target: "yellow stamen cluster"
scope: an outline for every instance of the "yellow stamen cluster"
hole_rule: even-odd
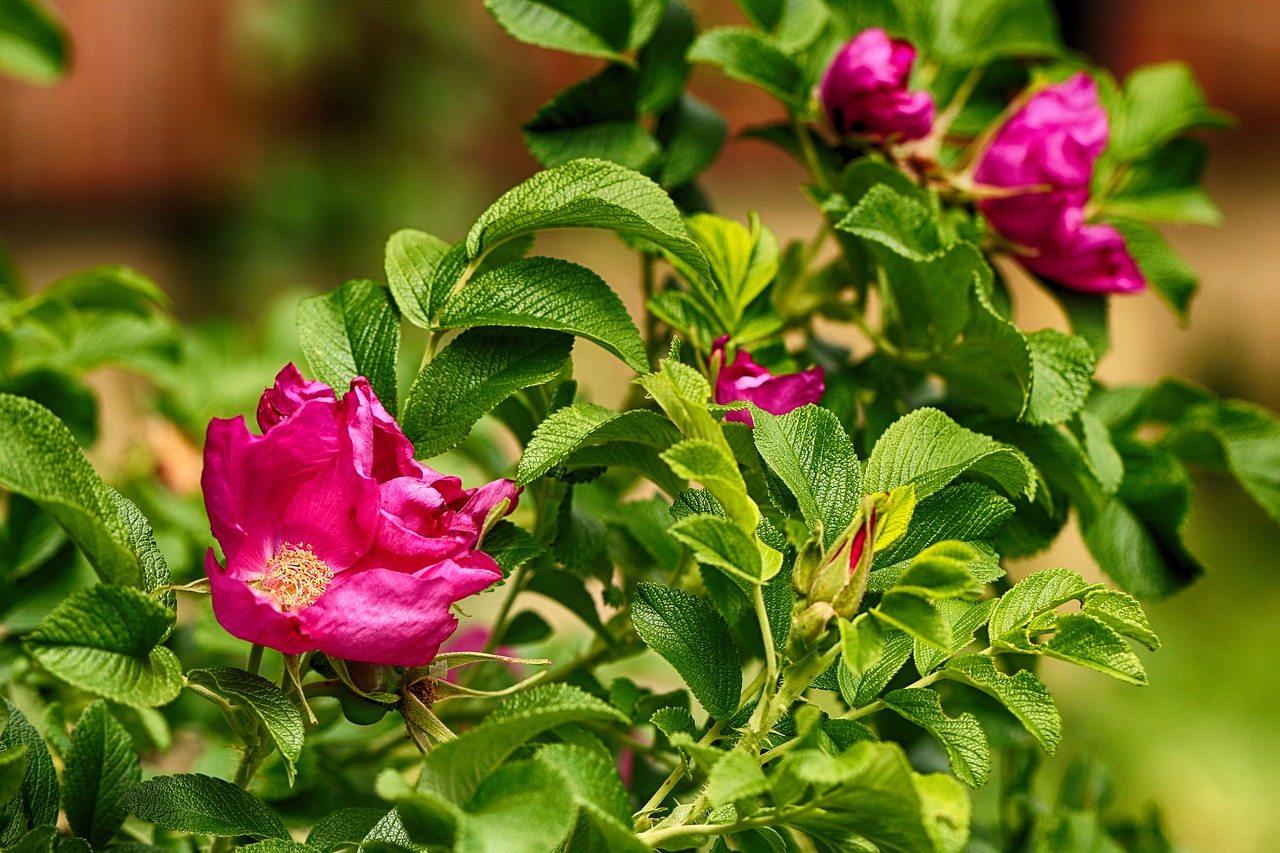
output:
[[[277,555],[267,562],[264,573],[259,583],[260,588],[270,593],[284,610],[302,609],[314,603],[323,593],[334,576],[329,566],[314,553],[308,545],[285,544]]]

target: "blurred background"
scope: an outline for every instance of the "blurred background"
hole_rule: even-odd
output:
[[[177,316],[202,328],[197,343],[208,374],[171,400],[188,434],[166,434],[145,418],[137,380],[102,370],[91,381],[105,398],[94,461],[109,471],[138,465],[140,446],[169,484],[191,486],[199,471],[195,445],[207,416],[243,410],[284,360],[296,356],[291,309],[299,296],[329,289],[350,278],[382,278],[383,243],[394,230],[413,226],[456,241],[489,201],[537,169],[523,146],[519,125],[553,94],[599,64],[518,44],[499,29],[475,0],[223,0],[52,0],[72,36],[75,69],[61,85],[44,89],[0,77],[0,236],[35,288],[71,271],[109,262],[133,266],[157,282],[172,298]],[[1280,588],[1280,532],[1228,484],[1204,480],[1189,543],[1209,564],[1210,574],[1189,592],[1149,609],[1166,647],[1146,658],[1153,686],[1140,690],[1085,672],[1049,671],[1066,719],[1066,759],[1085,752],[1106,756],[1119,804],[1135,812],[1159,803],[1178,842],[1204,853],[1280,851]],[[1169,228],[1166,235],[1203,277],[1186,331],[1152,295],[1113,302],[1113,348],[1100,373],[1109,383],[1146,382],[1176,372],[1224,394],[1280,408],[1280,258],[1275,237],[1280,212],[1280,0],[1066,0],[1061,4],[1067,41],[1122,75],[1142,63],[1180,59],[1193,67],[1213,104],[1238,116],[1238,130],[1215,136],[1207,185],[1226,215],[1223,228]],[[718,212],[742,219],[751,207],[784,239],[811,234],[818,218],[798,188],[802,172],[777,151],[750,141],[732,141],[705,181]],[[612,237],[579,233],[546,237],[539,251],[567,255],[600,273],[639,308],[635,261]],[[781,116],[767,96],[701,68],[693,88],[739,128]],[[594,363],[591,350],[578,355],[584,383],[601,403],[617,403],[626,387]],[[1070,530],[1061,545],[1033,562],[1090,570],[1091,561]],[[703,24],[742,22],[731,0],[690,0]],[[1049,303],[1029,293],[1020,308],[1024,327],[1058,324]]]

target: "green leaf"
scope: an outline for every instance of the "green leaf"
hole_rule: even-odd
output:
[[[376,825],[386,817],[387,812],[386,807],[380,808],[345,808],[325,816],[316,821],[309,833],[306,840],[307,845],[324,853],[331,853],[334,849],[349,845],[354,847],[364,841]]]
[[[480,548],[497,562],[504,576],[508,575],[516,568],[534,558],[546,553],[546,549],[528,532],[508,521],[502,519],[485,536]]]
[[[727,753],[717,761],[710,771],[705,792],[709,805],[713,808],[755,798],[769,791],[770,785],[762,770],[758,761],[744,752],[736,750]]]
[[[936,219],[929,209],[912,197],[898,192],[887,184],[877,184],[872,186],[843,219],[835,225],[837,229],[880,244],[906,259],[917,262],[923,262],[940,258],[950,246],[940,233]]]
[[[748,495],[744,480],[736,462],[720,445],[703,439],[687,439],[669,448],[660,455],[680,478],[699,481],[717,498],[729,519],[745,532],[754,533],[760,518],[758,509]]]
[[[151,524],[142,514],[138,507],[113,488],[108,487],[108,492],[114,501],[126,528],[129,544],[141,563],[143,578],[143,588],[150,592],[154,598],[167,608],[176,610],[176,593],[169,589],[157,594],[156,590],[169,585],[171,578],[167,563],[156,542]]]
[[[631,804],[626,790],[610,758],[599,751],[569,744],[552,744],[540,748],[533,761],[558,773],[579,812],[579,832],[584,818],[591,823],[593,846],[584,848],[590,851],[604,851],[622,853],[646,853],[650,848],[638,839],[632,829]],[[574,844],[579,845],[578,835],[575,831]],[[589,842],[584,838],[582,846]]]
[[[922,263],[910,261],[879,243],[868,244],[884,272],[882,283],[886,317],[903,336],[903,343],[915,350],[931,351],[952,343],[963,333],[968,337],[981,334],[984,339],[998,339],[1001,328],[987,317],[975,290],[988,291],[994,276],[982,253],[971,243],[957,242],[935,259]],[[882,182],[902,179],[901,173],[891,167],[868,161],[857,161],[844,172],[841,183],[856,191],[864,181]],[[909,185],[898,189],[903,193],[920,193],[919,188]]]
[[[989,621],[989,630],[992,644],[998,648],[1002,646],[1014,649],[1027,650],[1026,635],[1021,631],[1037,614],[1054,609],[1068,601],[1083,597],[1087,592],[1101,588],[1101,584],[1089,584],[1076,572],[1067,569],[1055,568],[1033,573],[1019,582],[999,599]]]
[[[299,341],[316,378],[337,389],[345,388],[357,375],[367,378],[375,393],[389,412],[397,412],[396,365],[400,334],[399,311],[388,288],[368,280],[355,280],[346,283],[331,293],[303,299],[299,304],[297,318]]]
[[[70,51],[64,28],[45,5],[37,0],[0,0],[0,70],[25,81],[42,84],[51,84],[61,79],[68,70]]]
[[[569,358],[573,339],[563,333],[539,330],[481,328],[466,331],[435,357],[419,374],[408,394],[401,425],[420,457],[427,458],[454,447],[466,437],[475,423],[501,401],[519,389],[547,382],[559,375]]]
[[[916,668],[923,675],[930,673],[948,658],[957,653],[973,641],[975,632],[986,624],[997,599],[990,599],[974,602],[955,599],[937,601],[934,606],[950,627],[952,641],[943,649],[919,641],[915,642],[913,651]]]
[[[1200,141],[1177,137],[1147,157],[1130,165],[1125,171],[1118,187],[1108,196],[1099,199],[1101,211],[1105,214],[1149,221],[1180,222],[1215,226],[1221,224],[1221,213],[1216,205],[1200,186],[1202,181],[1208,154],[1208,147]]]
[[[877,553],[873,563],[873,571],[910,559],[937,542],[952,540],[970,542],[984,540],[994,535],[1014,513],[1014,506],[1009,500],[978,483],[960,483],[943,488],[916,505],[909,528],[905,536],[887,550]]]
[[[940,697],[935,691],[921,688],[906,688],[887,693],[883,700],[887,706],[906,719],[928,730],[944,748],[949,756],[953,773],[972,788],[981,788],[985,783],[990,771],[990,754],[985,735],[976,717],[966,712],[955,718],[947,716],[943,710]]]
[[[553,412],[538,426],[526,447],[517,468],[516,483],[523,486],[543,475],[567,456],[583,446],[611,441],[632,441],[657,448],[666,448],[680,439],[680,433],[668,420],[657,414],[646,410],[636,410],[620,413],[589,403],[580,403],[561,408]]]
[[[637,109],[640,114],[658,113],[668,109],[682,94],[691,68],[685,56],[696,35],[696,24],[693,15],[683,0],[669,0],[653,36],[637,54],[639,80]]]
[[[842,664],[839,673],[841,694],[851,707],[860,707],[875,700],[893,677],[912,655],[913,639],[903,631],[891,630],[884,632],[884,650],[879,660],[859,678],[847,667]]]
[[[1115,629],[1092,615],[1084,613],[1067,613],[1057,618],[1054,634],[1048,641],[1037,646],[1040,653],[1086,667],[1134,684],[1143,685],[1147,683],[1146,673],[1138,657]]]
[[[878,663],[884,655],[885,646],[884,635],[869,613],[863,613],[855,617],[852,621],[842,618],[838,619],[841,647],[841,658],[844,665],[853,676],[860,677]]]
[[[652,181],[639,173],[603,160],[581,159],[536,174],[498,199],[473,225],[466,242],[468,256],[473,259],[481,257],[502,241],[534,231],[561,228],[603,228],[649,240],[677,257],[704,280],[708,274],[706,260],[688,237],[674,202]]]
[[[1189,130],[1197,128],[1221,128],[1230,126],[1231,120],[1223,113],[1208,107],[1205,98],[1188,67],[1180,63],[1166,63],[1137,69],[1125,79],[1123,105],[1118,112],[1110,143],[1115,157],[1121,160],[1137,159]]]
[[[678,188],[690,183],[716,160],[728,136],[727,121],[713,108],[687,92],[681,93],[678,100],[660,116],[654,133],[662,148],[663,154],[658,173],[658,182],[665,188]]]
[[[60,836],[56,826],[38,826],[23,834],[19,833],[16,843],[5,845],[6,853],[55,853]]]
[[[730,78],[762,88],[787,104],[798,106],[802,96],[800,90],[802,75],[800,67],[767,37],[755,31],[738,27],[722,27],[702,32],[688,53],[690,61],[710,63],[717,66]]]
[[[913,775],[912,779],[921,802],[921,810],[925,818],[925,825],[938,853],[962,853],[966,850],[970,835],[971,802],[968,793],[962,785],[953,778],[940,772],[926,775]]]
[[[749,215],[750,230],[736,221],[708,213],[698,213],[687,218],[686,224],[692,237],[706,257],[719,290],[707,294],[735,324],[741,319],[745,310],[773,279],[778,270],[778,244],[773,232],[763,226],[755,213]]]
[[[517,40],[541,47],[590,56],[621,60],[623,52],[643,45],[652,34],[662,14],[664,4],[658,0],[485,0],[485,7],[503,28]]]
[[[1049,754],[1053,754],[1061,740],[1061,719],[1051,694],[1042,681],[1030,670],[1021,670],[1010,676],[997,670],[990,656],[978,654],[952,659],[942,671],[944,676],[973,686],[992,696],[1013,713]]]
[[[655,448],[641,443],[629,441],[614,441],[601,445],[584,447],[573,453],[560,464],[566,473],[584,470],[616,467],[632,470],[647,478],[665,492],[673,497],[688,486],[687,482],[674,474]]]
[[[1190,303],[1199,287],[1198,275],[1168,244],[1158,231],[1140,222],[1120,219],[1108,219],[1109,223],[1118,229],[1144,278],[1152,289],[1170,308],[1181,323],[1186,325]]]
[[[887,627],[902,630],[914,639],[942,650],[948,649],[952,640],[950,626],[931,603],[910,592],[890,591],[883,596],[879,604],[869,612]]]
[[[134,815],[166,829],[224,837],[247,835],[256,838],[291,839],[280,818],[255,796],[225,780],[201,774],[190,773],[155,777],[132,787],[124,796],[123,803]]]
[[[831,411],[812,405],[806,405],[784,415],[775,416],[756,408],[751,409],[755,425],[752,436],[761,455],[795,497],[802,516],[812,530],[822,522],[825,544],[830,545],[851,523],[862,498],[861,469],[853,445],[840,422]]]
[[[120,828],[129,812],[122,802],[124,792],[141,779],[141,768],[129,734],[110,713],[105,702],[97,701],[90,705],[81,716],[71,736],[71,748],[66,760],[62,794],[69,823],[76,834],[98,847],[104,847]]]
[[[742,686],[741,662],[724,619],[702,600],[681,590],[650,583],[640,583],[637,588],[632,603],[632,623],[642,640],[675,667],[700,703],[716,719],[727,719],[737,710]]]
[[[1223,467],[1275,522],[1280,523],[1280,419],[1262,407],[1242,401],[1229,400],[1200,406],[1188,411],[1185,417],[1175,424],[1168,439],[1169,444],[1177,451],[1185,442],[1207,439],[1216,444],[1221,454]]]
[[[949,64],[962,67],[982,65],[1000,57],[1030,58],[1058,56],[1064,52],[1053,5],[1045,0],[941,0],[935,13],[932,48],[938,58]]]
[[[58,819],[59,789],[58,779],[47,747],[39,732],[15,706],[7,700],[0,698],[7,723],[0,733],[0,755],[25,747],[26,751],[25,769],[21,778],[19,796],[0,808],[0,844],[7,845],[15,842],[22,831],[29,827],[54,824]]]
[[[1018,449],[961,427],[942,412],[930,407],[916,410],[894,422],[878,440],[869,458],[862,485],[865,492],[886,492],[910,482],[915,482],[917,496],[923,500],[964,473],[984,474],[1011,497],[1023,495],[1031,499],[1035,493],[1034,470],[1025,455]]]
[[[433,792],[456,804],[463,804],[470,800],[485,779],[519,746],[544,731],[579,720],[600,720],[626,722],[625,716],[612,707],[574,687],[562,683],[535,687],[506,700],[481,723],[463,733],[458,739],[441,744],[426,756],[418,785],[419,790]]]
[[[112,493],[93,470],[67,428],[48,410],[24,398],[0,393],[0,421],[7,426],[0,441],[0,485],[35,502],[62,526],[81,549],[104,581],[121,585],[142,586],[144,582],[143,568],[131,545],[130,530]]]
[[[8,805],[20,794],[27,765],[28,744],[22,743],[0,751],[0,809]]]
[[[1063,423],[1082,409],[1092,388],[1092,381],[1097,358],[1090,344],[1082,337],[1064,334],[1052,329],[1045,329],[1026,335],[1032,366],[1032,385],[1025,415],[1027,421],[1034,424]]]
[[[631,169],[644,170],[660,152],[658,142],[638,120],[637,106],[639,78],[633,69],[620,65],[610,65],[598,74],[563,91],[543,106],[523,126],[525,141],[534,157],[546,168],[558,166],[580,157],[591,157],[614,162]]]
[[[24,642],[28,651],[43,667],[72,685],[116,702],[143,707],[158,707],[175,699],[182,687],[182,667],[172,651],[158,644],[173,625],[174,614],[149,595],[130,588],[100,585],[75,593],[60,604]]]
[[[947,380],[949,396],[1003,417],[1014,418],[1021,416],[1025,410],[1032,385],[1032,363],[1030,350],[1026,338],[1013,323],[997,314],[981,284],[975,283],[971,295],[970,320],[959,343],[945,350],[940,357],[928,363],[927,368]]]
[[[964,596],[975,598],[981,593],[982,583],[975,575],[974,566],[982,561],[982,556],[973,546],[960,541],[948,540],[931,545],[915,556],[891,589],[923,597],[944,599]]]
[[[1149,649],[1156,650],[1160,645],[1159,638],[1152,630],[1145,614],[1138,601],[1131,596],[1118,590],[1100,589],[1088,593],[1083,600],[1082,612],[1108,625],[1121,635],[1137,640]]]
[[[1109,429],[1103,420],[1090,411],[1081,411],[1079,415],[1081,443],[1089,469],[1105,494],[1115,494],[1123,481],[1124,469],[1123,459],[1112,441]]]
[[[436,294],[433,289],[435,275],[450,247],[448,243],[428,233],[410,229],[395,232],[388,240],[385,249],[384,266],[392,297],[403,316],[420,328],[430,328],[436,311],[447,294]]]
[[[565,777],[558,769],[537,761],[519,761],[500,767],[482,783],[466,805],[464,819],[460,822],[455,850],[459,853],[486,853],[499,850],[514,853],[539,853],[558,848],[573,828],[577,809]]]
[[[188,681],[200,684],[233,703],[237,710],[253,718],[267,734],[281,755],[290,784],[294,783],[296,762],[301,753],[304,739],[304,726],[301,713],[276,685],[258,675],[233,667],[215,667],[208,669],[194,669],[187,674]]]
[[[695,514],[679,520],[669,528],[669,533],[692,549],[695,557],[699,562],[717,567],[750,584],[758,585],[768,582],[781,568],[782,556],[766,546],[758,547],[755,541],[725,517],[708,514]]]
[[[620,298],[599,276],[584,267],[559,259],[537,257],[518,260],[498,268],[470,282],[446,302],[439,318],[442,328],[463,328],[486,326],[537,328],[570,333],[588,338],[616,355],[638,372],[647,372],[649,368],[644,342]]]

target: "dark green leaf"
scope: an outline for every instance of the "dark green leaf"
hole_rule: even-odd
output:
[[[650,38],[662,14],[664,4],[658,0],[485,0],[485,6],[503,28],[518,40],[541,47],[610,59],[621,59],[624,51],[641,46]]]
[[[63,27],[45,5],[37,0],[0,0],[0,71],[30,82],[50,85],[62,78],[69,65],[70,49]]]
[[[696,24],[692,14],[683,0],[669,0],[654,35],[638,53],[639,90],[637,108],[639,113],[647,114],[665,111],[682,93],[690,71],[686,54],[696,35]]]
[[[0,698],[0,708],[7,720],[7,725],[0,732],[0,754],[22,747],[26,748],[25,770],[22,776],[19,796],[0,809],[0,846],[14,843],[28,827],[54,824],[58,818],[59,790],[58,780],[49,751],[38,731],[14,705],[6,700]]]
[[[111,716],[106,703],[99,701],[90,705],[81,716],[71,736],[71,747],[66,759],[62,795],[69,823],[76,834],[98,847],[104,847],[120,828],[129,812],[121,800],[127,790],[141,779],[141,769],[131,738],[125,728]]]
[[[655,129],[655,136],[662,147],[663,155],[658,174],[658,183],[667,188],[681,187],[691,182],[715,161],[727,139],[728,128],[724,119],[715,109],[688,93],[682,93],[678,101],[662,114]]]
[[[385,250],[384,266],[391,293],[402,315],[420,328],[430,328],[435,312],[447,294],[436,294],[433,289],[435,275],[450,247],[448,243],[428,233],[410,229],[403,229],[395,233],[388,239]]]
[[[1049,690],[1035,674],[1028,670],[1021,670],[1010,676],[997,670],[991,657],[984,655],[968,655],[950,661],[942,671],[944,676],[972,685],[995,698],[1016,716],[1049,754],[1054,754],[1061,739],[1061,720]]]
[[[299,305],[297,319],[300,345],[317,378],[337,389],[345,388],[356,376],[364,376],[388,411],[397,412],[396,365],[400,334],[400,315],[389,289],[372,281],[358,280],[348,282],[329,294],[303,299]]]
[[[680,434],[668,420],[650,411],[636,410],[620,413],[590,403],[582,403],[564,407],[550,414],[537,428],[527,445],[517,468],[516,484],[526,485],[544,474],[565,457],[584,445],[613,441],[631,441],[662,449],[679,440]]]
[[[632,604],[632,621],[641,639],[675,667],[704,708],[717,719],[726,719],[737,710],[742,686],[741,662],[724,619],[700,599],[681,590],[643,582],[637,588]]]
[[[658,142],[638,120],[637,105],[639,79],[635,71],[623,65],[610,65],[595,76],[563,91],[545,105],[523,126],[525,141],[534,157],[546,168],[558,166],[580,157],[591,157],[614,162],[631,169],[644,170],[659,153]]]
[[[734,27],[723,27],[703,32],[689,51],[689,60],[696,62],[706,62],[718,66],[730,78],[758,86],[788,104],[798,104],[800,97],[801,71],[798,65],[767,37],[749,29]]]
[[[889,692],[883,700],[887,706],[905,718],[929,731],[945,749],[950,759],[952,771],[971,788],[980,788],[985,784],[990,770],[990,754],[985,735],[976,717],[966,712],[955,718],[947,716],[942,708],[939,695],[934,691],[921,688],[908,688]]]
[[[279,817],[258,798],[227,781],[201,774],[178,774],[169,776],[158,776],[134,786],[125,795],[123,803],[135,815],[166,829],[224,837],[247,835],[257,838],[273,838],[286,840],[290,837]]]
[[[364,840],[372,830],[387,814],[386,807],[380,808],[345,808],[321,818],[315,822],[306,839],[307,845],[324,853],[329,853],[339,847],[348,845],[355,846]]]
[[[238,711],[251,716],[265,731],[281,755],[290,784],[295,780],[295,764],[301,753],[304,739],[304,726],[301,713],[276,685],[256,674],[230,667],[214,667],[209,669],[198,669],[188,672],[187,677],[191,682],[200,684],[232,702]]]
[[[549,381],[559,375],[569,357],[573,340],[571,336],[552,331],[480,328],[466,331],[434,358],[420,373],[409,392],[401,425],[414,445],[417,455],[425,458],[438,454],[460,443],[479,419],[516,390]]]

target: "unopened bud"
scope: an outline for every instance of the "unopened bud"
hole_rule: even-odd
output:
[[[824,550],[821,543],[821,528],[801,546],[795,560],[792,571],[792,585],[796,593],[801,596],[807,596],[814,579],[822,567],[824,559]]]
[[[825,634],[830,623],[837,615],[832,606],[825,602],[817,602],[794,614],[792,636],[799,639],[804,646],[810,647],[817,644]]]

